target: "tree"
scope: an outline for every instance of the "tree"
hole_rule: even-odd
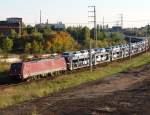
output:
[[[4,36],[4,34],[0,32],[0,38],[3,38]]]
[[[111,36],[112,40],[117,43],[118,42],[122,40],[123,40],[124,36],[122,33],[116,32],[114,33],[112,33]]]
[[[34,32],[32,33],[32,37],[34,40],[41,41],[42,41],[43,38],[43,34],[39,32]]]
[[[45,46],[44,44],[44,48],[45,52],[50,53],[51,51],[52,43],[50,41],[46,41]]]
[[[122,44],[122,43],[126,43],[125,39],[124,38],[124,34],[123,34],[119,32],[113,32],[115,33],[111,33],[110,37],[111,37],[110,41],[111,45]]]
[[[50,38],[51,36],[52,30],[50,28],[46,27],[47,28],[44,28],[42,35],[43,33],[43,36],[44,40]]]
[[[26,53],[30,53],[31,49],[32,48],[31,43],[26,43],[25,46],[25,51]]]
[[[80,26],[78,27],[69,27],[65,30],[72,36],[70,37],[74,37],[72,38],[77,41],[79,43],[81,43],[83,41],[82,34],[82,27]]]
[[[3,52],[3,51],[0,47],[0,54],[4,53]]]
[[[43,48],[40,42],[39,44],[35,39],[32,44],[32,53],[42,53],[43,52]]]
[[[15,30],[13,29],[11,29],[9,37],[13,39],[16,38],[17,38],[17,34]]]
[[[74,40],[68,33],[64,32],[55,32],[57,33],[53,34],[53,38],[51,40],[51,44],[48,44],[52,46],[51,47],[52,52],[57,52],[70,51],[75,50],[75,49],[77,46],[76,42]]]
[[[4,39],[2,45],[3,50],[6,52],[8,52],[12,50],[13,44],[13,40],[8,37]]]
[[[82,33],[83,41],[82,41],[84,46],[87,47],[89,47],[90,35],[90,29],[88,27],[84,27],[82,30]]]
[[[23,39],[27,39],[29,36],[26,30],[23,30],[22,35],[21,39],[22,38]]]
[[[32,34],[35,30],[35,28],[30,25],[27,25],[27,32],[28,34]]]

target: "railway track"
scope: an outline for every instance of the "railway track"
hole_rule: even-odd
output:
[[[3,89],[10,88],[8,87],[13,87],[21,85],[22,85],[26,82],[23,83],[22,81],[21,83],[13,84],[9,85],[11,84],[1,85],[0,86],[0,90]]]
[[[72,71],[68,71],[65,73],[53,76],[48,76],[43,78],[35,79],[37,80],[33,79],[32,79],[28,81],[29,80],[25,81],[14,81],[16,82],[9,81],[11,82],[3,85],[0,85],[0,90],[3,90],[10,87],[14,87],[22,85],[26,85],[30,84],[34,82],[40,82],[44,80],[52,80],[56,78],[57,77],[59,77],[63,75],[68,75],[76,73],[84,72],[89,70],[89,67],[85,67],[87,68],[83,68]],[[93,66],[93,71],[94,71],[98,68],[107,66],[108,64],[116,62],[120,62],[121,63],[123,61],[131,59],[129,58],[131,57],[128,57],[124,58],[110,62],[106,62],[95,66]],[[138,56],[147,52],[150,51],[150,48],[146,51],[132,56],[132,58],[138,57]]]

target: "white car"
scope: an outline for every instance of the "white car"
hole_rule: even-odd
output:
[[[100,48],[100,52],[103,53],[107,52],[106,51],[106,49],[104,48]]]
[[[114,55],[113,53],[113,58],[117,58],[118,56],[119,55],[115,53]]]
[[[81,58],[82,55],[80,51],[77,51],[73,53],[73,59],[76,59]]]
[[[87,50],[81,50],[81,52],[83,56],[84,57],[88,57],[89,53]]]
[[[95,50],[93,49],[91,49],[91,54],[95,54]],[[88,50],[89,52],[90,54],[90,50]]]
[[[107,58],[107,56],[103,56],[102,59],[102,61],[105,61]]]
[[[96,59],[97,62],[100,62],[101,60],[101,56],[97,56]]]
[[[88,63],[88,61],[86,59],[84,62],[83,60],[83,65],[87,65]]]
[[[121,50],[119,46],[113,46],[112,49],[112,51],[117,52],[119,52]]]

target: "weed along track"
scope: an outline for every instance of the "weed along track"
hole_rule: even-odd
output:
[[[130,69],[129,71],[119,73],[103,79],[102,80],[98,80],[88,83],[83,84],[74,88],[67,89],[60,92],[51,94],[48,96],[42,98],[29,101],[10,107],[3,109],[0,110],[2,114],[20,115],[21,114],[31,114],[34,112],[40,115],[47,115],[51,114],[58,115],[97,115],[101,114],[108,115],[133,115],[131,114],[142,115],[144,112],[144,115],[149,115],[150,113],[149,106],[150,108],[150,102],[149,104],[150,96],[150,63],[147,64],[142,66],[134,69]]]

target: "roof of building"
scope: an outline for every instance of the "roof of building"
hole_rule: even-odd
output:
[[[9,18],[6,19],[21,19],[23,18],[13,17],[9,17]]]

